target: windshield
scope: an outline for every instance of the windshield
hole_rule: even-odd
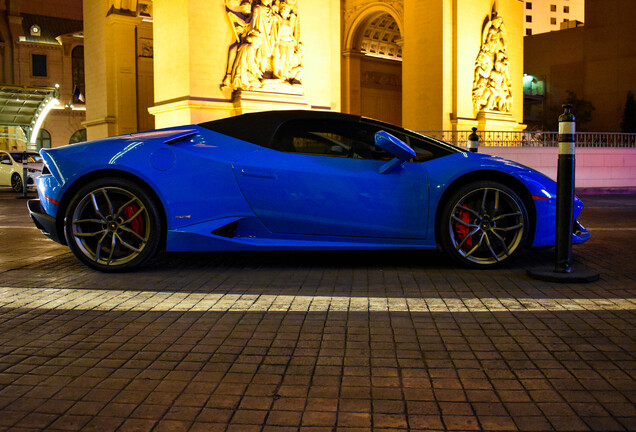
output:
[[[27,163],[43,163],[42,157],[41,157],[39,153],[33,152],[28,152],[26,153],[27,157]],[[24,152],[12,152],[11,155],[14,160],[19,163],[22,163],[23,156]]]

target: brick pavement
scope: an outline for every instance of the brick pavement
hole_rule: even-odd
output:
[[[30,224],[23,205],[8,192],[0,191],[0,430],[175,431],[365,431],[446,430],[531,431],[636,430],[636,268],[631,247],[636,241],[636,196],[588,197],[583,222],[590,226],[594,239],[574,249],[576,263],[601,271],[601,280],[591,284],[553,284],[532,280],[525,275],[526,268],[552,263],[553,250],[529,251],[507,267],[489,272],[456,268],[437,253],[405,252],[379,253],[357,252],[318,253],[164,254],[136,273],[105,275],[90,270],[75,261],[66,249],[44,239]]]

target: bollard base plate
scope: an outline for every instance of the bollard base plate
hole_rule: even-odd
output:
[[[534,279],[550,282],[565,283],[590,283],[599,280],[600,274],[584,268],[582,269],[572,269],[572,271],[568,273],[561,272],[557,272],[552,268],[540,268],[536,269],[531,269],[527,271],[528,276]]]

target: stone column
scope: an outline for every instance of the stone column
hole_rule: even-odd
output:
[[[136,27],[142,22],[136,15],[136,2],[127,2],[123,9],[117,9],[111,0],[84,0],[85,69],[87,109],[85,125],[88,140],[138,131],[137,116],[136,51]]]
[[[157,128],[183,124],[190,124],[225,117],[231,114],[230,91],[221,91],[220,86],[225,73],[228,47],[232,42],[232,35],[222,1],[198,0],[157,0],[153,1],[154,71],[155,105],[148,110],[155,116],[155,123]]]
[[[349,50],[343,53],[342,74],[342,111],[347,113],[356,114],[361,114],[361,62],[365,55],[358,51]]]
[[[450,128],[450,113],[452,109],[453,87],[453,62],[452,58],[454,38],[453,33],[453,0],[421,0],[417,2],[404,1],[404,22],[405,22],[402,72],[403,82],[403,126],[415,130],[442,130]]]

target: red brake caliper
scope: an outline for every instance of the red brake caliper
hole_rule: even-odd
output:
[[[460,243],[468,235],[470,231],[469,227],[466,226],[456,221],[455,226],[455,231],[457,235]],[[470,223],[470,216],[468,211],[462,210],[458,210],[457,217],[466,223]],[[464,244],[464,245],[468,247],[472,247],[472,238],[468,238]]]
[[[142,235],[143,227],[143,220],[140,214],[136,218],[131,221],[130,226],[137,234]],[[126,219],[128,219],[134,215],[139,209],[135,204],[131,204],[131,205],[125,208],[123,212]]]

